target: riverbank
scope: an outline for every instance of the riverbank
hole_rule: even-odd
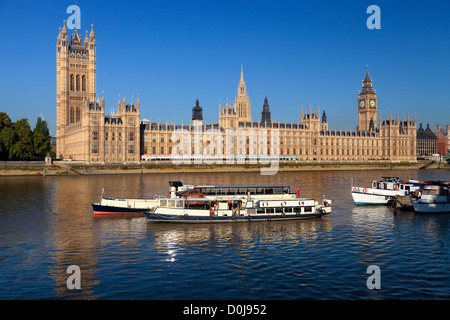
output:
[[[334,170],[370,170],[403,169],[408,170],[421,169],[425,170],[432,169],[439,169],[450,170],[450,165],[446,163],[439,163],[421,160],[416,163],[392,163],[388,161],[348,161],[344,162],[316,161],[281,161],[278,165],[278,169],[275,165],[249,164],[175,164],[171,162],[149,162],[122,164],[89,164],[73,161],[56,161],[50,165],[46,165],[43,161],[5,162],[0,162],[0,176],[22,176],[39,175],[43,176],[72,175],[124,174],[145,174],[171,172],[230,172],[259,171],[263,168],[271,168],[272,172],[295,171]]]

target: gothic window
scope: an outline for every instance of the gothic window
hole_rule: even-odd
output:
[[[80,91],[80,77],[78,74],[76,77],[76,91]]]
[[[73,91],[74,91],[74,75],[72,75],[74,74],[70,75],[70,90]]]
[[[97,131],[93,131],[92,134],[93,140],[96,141],[98,140],[98,132]]]
[[[70,123],[74,123],[75,119],[75,116],[74,109],[72,106],[70,109]]]
[[[82,91],[85,92],[86,92],[86,76],[82,76]]]
[[[78,106],[76,109],[76,122],[80,122],[80,109]]]
[[[134,141],[134,134],[135,133],[131,132],[129,134],[129,141]]]

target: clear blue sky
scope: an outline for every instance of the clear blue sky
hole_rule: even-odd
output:
[[[218,102],[234,101],[242,63],[254,120],[260,119],[264,98],[267,94],[273,119],[297,122],[300,116],[300,107],[326,110],[330,129],[354,130],[357,123],[357,99],[367,64],[378,98],[378,113],[383,119],[388,115],[417,116],[418,121],[432,126],[450,124],[450,28],[449,24],[450,0],[416,1],[245,1],[97,1],[77,0],[81,10],[81,35],[93,24],[97,42],[97,91],[105,93],[107,114],[117,107],[118,96],[125,93],[128,101],[139,93],[141,101],[141,118],[189,124],[197,96],[204,111],[204,122],[218,121]],[[56,125],[56,38],[62,22],[70,16],[65,9],[76,1],[40,1],[0,0],[0,73],[0,111],[7,112],[13,121],[25,116],[33,127],[38,116],[43,115],[54,134]],[[381,8],[381,30],[370,30],[366,27],[367,7],[374,4]]]

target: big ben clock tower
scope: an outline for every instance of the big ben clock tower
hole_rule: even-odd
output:
[[[358,129],[361,131],[367,131],[376,130],[377,110],[377,99],[376,94],[372,87],[372,81],[370,78],[367,66],[365,77],[363,81],[363,88],[359,94],[358,101]]]

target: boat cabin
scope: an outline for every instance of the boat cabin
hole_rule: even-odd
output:
[[[432,185],[428,186],[425,186],[423,190],[422,191],[421,199],[425,200],[429,200],[431,199],[445,201],[449,196],[449,189],[444,187]]]
[[[196,209],[203,210],[207,210],[214,209],[215,211],[220,210],[232,210],[236,208],[242,208],[243,199],[241,198],[195,198],[195,200],[190,200],[189,198],[185,198],[163,198],[159,199],[159,207],[176,208]]]
[[[400,178],[396,177],[383,177],[379,180],[375,181],[372,182],[372,188],[375,189],[383,190],[406,191],[406,195],[407,194],[414,191],[419,188],[418,187],[417,185],[413,183],[409,183],[408,181],[402,181]]]
[[[233,185],[229,186],[195,186],[194,188],[199,192],[205,194],[205,196],[228,195],[275,195],[290,194],[290,187],[281,185],[281,186],[264,185],[252,186],[246,186]]]

